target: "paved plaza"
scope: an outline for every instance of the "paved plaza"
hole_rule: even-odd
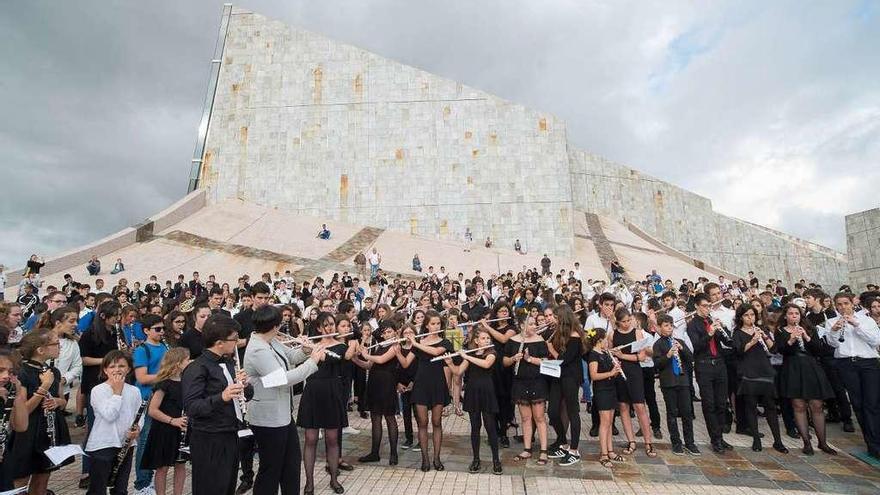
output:
[[[422,473],[419,469],[420,453],[400,450],[400,465],[388,467],[387,438],[383,444],[380,463],[357,464],[356,459],[369,451],[369,420],[350,412],[350,424],[361,431],[356,434],[346,434],[343,441],[344,457],[356,467],[354,471],[342,474],[339,479],[349,494],[408,493],[448,495],[463,494],[495,495],[608,493],[623,494],[647,493],[660,494],[717,494],[775,493],[799,491],[869,495],[880,493],[880,466],[873,467],[851,454],[863,452],[861,435],[843,433],[839,424],[829,424],[829,442],[840,451],[838,456],[827,456],[819,451],[811,458],[800,453],[801,442],[784,436],[784,442],[791,452],[785,456],[772,450],[770,433],[765,424],[761,425],[765,435],[763,452],[751,452],[751,437],[731,434],[725,436],[736,448],[732,453],[717,455],[711,452],[700,411],[695,424],[696,440],[702,451],[701,457],[672,455],[664,428],[664,439],[656,441],[658,458],[647,458],[641,443],[636,454],[612,469],[602,468],[598,462],[598,441],[588,436],[590,415],[582,411],[583,428],[580,449],[582,461],[574,466],[560,467],[551,462],[542,468],[532,460],[518,463],[512,460],[522,446],[512,440],[510,449],[502,449],[504,475],[491,475],[491,457],[488,444],[482,444],[483,473],[473,474],[466,472],[471,456],[467,416],[458,417],[452,414],[444,419],[444,441],[442,457],[446,471]],[[51,476],[50,487],[59,495],[78,495],[86,492],[77,488],[79,466],[78,462]],[[316,493],[332,493],[328,487],[329,479],[322,467],[323,451],[319,440],[319,463],[316,469]],[[614,438],[618,453],[625,442],[622,432]],[[73,438],[81,439],[82,429],[72,429]],[[185,493],[190,493],[188,481]]]

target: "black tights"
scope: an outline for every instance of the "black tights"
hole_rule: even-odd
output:
[[[565,438],[565,430],[563,418],[563,414],[567,413],[568,421],[571,435],[571,439],[569,445],[572,450],[577,450],[579,442],[581,425],[579,413],[579,402],[578,395],[581,385],[571,378],[561,378],[550,391],[550,401],[556,403],[554,418],[551,415],[551,423],[556,433],[558,445],[561,439]]]
[[[377,414],[371,413],[371,418],[372,436],[371,454],[379,455],[382,437],[382,422],[383,416]],[[392,457],[396,457],[397,453],[398,433],[398,427],[395,415],[384,415],[385,422],[388,430],[390,447],[390,453]]]
[[[795,420],[798,430],[805,445],[810,444],[809,427],[809,422],[807,414],[808,407],[818,441],[820,445],[826,445],[826,431],[825,418],[822,400],[814,400],[796,399],[792,398],[791,400],[794,411]]]
[[[754,439],[760,439],[759,433],[756,406],[760,403],[764,410],[766,419],[773,436],[774,443],[781,443],[780,429],[778,419],[776,407],[774,398],[770,395],[742,395],[737,397],[737,400],[743,402],[745,424],[751,431]]]
[[[305,431],[305,439],[303,457],[306,478],[305,487],[310,489],[314,489],[314,468],[316,460],[316,454],[319,429],[306,428]],[[331,484],[337,484],[338,465],[340,457],[338,428],[324,429],[325,446],[327,463],[330,470],[330,476]]]
[[[434,460],[439,462],[443,436],[442,425],[442,418],[443,404],[437,404],[430,407],[433,442]],[[418,427],[418,436],[421,447],[421,451],[423,464],[428,464],[428,450],[427,446],[428,436],[428,405],[416,405],[416,416]]]
[[[473,460],[479,460],[480,444],[481,439],[480,430],[483,425],[487,433],[492,454],[493,461],[499,461],[499,444],[496,426],[496,414],[483,411],[482,415],[479,413],[469,413],[470,423],[470,437],[473,455]]]

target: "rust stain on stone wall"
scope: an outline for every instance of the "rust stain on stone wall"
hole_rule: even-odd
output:
[[[323,86],[323,70],[321,66],[319,66],[312,70],[313,76],[313,90],[312,95],[313,99],[313,103],[317,104],[321,104],[322,100]]]
[[[214,154],[211,149],[206,150],[203,158],[202,165],[199,177],[200,181],[209,178],[211,171],[212,162]]]
[[[489,134],[490,144],[495,145],[497,144],[497,134],[494,132],[493,132]]]
[[[404,158],[405,154],[403,149],[396,149],[395,152],[395,159],[399,161],[402,161]]]
[[[471,131],[466,131],[464,135],[465,139],[471,139],[473,135]]]
[[[243,125],[240,129],[240,142],[243,146],[247,144],[248,136],[248,127]]]
[[[416,235],[418,231],[418,221],[415,217],[411,217],[409,221],[410,225],[410,234],[412,235]]]
[[[448,222],[445,218],[440,221],[440,228],[439,230],[441,235],[446,236],[444,235],[448,235]]]
[[[232,86],[232,92],[234,93],[238,93],[241,87],[241,84],[239,83],[233,83]]]
[[[663,208],[664,202],[662,191],[659,190],[655,193],[654,198],[654,203],[656,208]]]
[[[427,97],[429,93],[429,85],[428,81],[423,81],[421,85],[421,93],[423,98]]]
[[[451,108],[448,106],[444,106],[442,111],[444,120],[448,118],[450,116],[451,112]]]
[[[362,74],[357,74],[354,80],[354,90],[355,96],[359,99],[363,96],[363,78]]]
[[[342,174],[340,177],[339,193],[340,195],[340,206],[348,206],[349,180],[347,174]]]
[[[472,176],[468,176],[466,179],[466,182],[468,186],[473,186],[474,182],[474,180]]]
[[[542,131],[547,131],[548,129],[546,118],[541,118],[538,123],[539,130]]]

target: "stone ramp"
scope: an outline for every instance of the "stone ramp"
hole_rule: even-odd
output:
[[[364,227],[359,232],[349,239],[343,244],[321,258],[323,260],[333,261],[341,263],[350,258],[352,258],[359,252],[363,251],[375,242],[385,229],[374,227]]]
[[[611,243],[606,236],[602,227],[600,219],[598,215],[594,213],[584,212],[585,218],[590,237],[594,244],[602,266],[611,281],[611,273],[610,268],[611,262],[618,258]]]

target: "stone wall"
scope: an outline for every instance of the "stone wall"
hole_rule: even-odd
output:
[[[237,198],[298,213],[358,224],[374,225],[414,234],[461,240],[466,228],[470,228],[477,243],[490,236],[497,245],[511,247],[518,237],[525,248],[538,248],[556,255],[569,255],[574,247],[565,126],[550,114],[537,112],[456,83],[343,44],[253,14],[233,11],[226,41],[200,183],[207,190],[210,201]]]
[[[880,284],[880,207],[846,216],[847,253],[849,262],[849,279],[853,289],[858,292],[864,290],[867,283]]]
[[[568,146],[564,123],[551,115],[529,109],[457,83],[250,12],[234,9],[229,23],[199,182],[211,203],[234,197],[296,213],[444,239],[460,239],[468,226],[479,244],[488,236],[499,246],[511,246],[518,237],[526,250],[568,257],[573,249],[573,216],[578,209],[625,221],[688,256],[742,276],[752,269],[762,279],[779,277],[788,282],[802,278],[835,285],[847,278],[844,255],[781,233],[713,212],[710,200],[637,171]]]
[[[846,261],[843,255],[830,249],[734,218],[715,213],[710,200],[630,168],[579,150],[570,150],[574,208],[594,212],[630,223],[672,247],[706,263],[743,276],[751,269],[760,279],[779,278],[790,284],[801,278],[831,286],[840,285],[847,277]]]

